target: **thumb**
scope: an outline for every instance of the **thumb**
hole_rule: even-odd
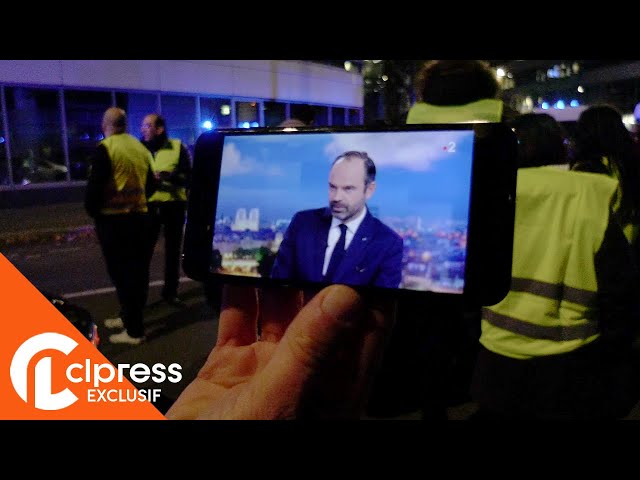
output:
[[[288,327],[261,378],[266,382],[261,387],[261,391],[279,396],[286,392],[292,401],[298,399],[308,381],[323,365],[331,360],[332,354],[344,344],[352,344],[353,336],[360,333],[364,336],[366,329],[362,328],[366,315],[364,305],[358,293],[351,288],[343,285],[332,285],[322,290],[301,310]]]

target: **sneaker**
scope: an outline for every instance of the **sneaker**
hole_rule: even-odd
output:
[[[109,337],[109,342],[116,344],[126,344],[137,345],[145,341],[145,336],[139,337],[130,337],[126,330],[125,330],[120,333],[111,335]]]
[[[124,328],[124,324],[121,318],[117,317],[118,318],[111,318],[105,319],[104,324],[105,328],[111,329]]]

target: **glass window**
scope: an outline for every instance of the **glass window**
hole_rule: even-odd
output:
[[[200,133],[213,129],[220,128],[229,128],[233,127],[231,120],[231,99],[227,98],[218,98],[200,97]]]
[[[345,109],[340,107],[332,107],[332,125],[337,126],[344,126],[345,124]]]
[[[324,106],[317,106],[315,107],[316,113],[315,118],[315,122],[314,124],[318,126],[325,126],[329,125],[328,111],[328,107]]]
[[[259,119],[258,102],[236,102],[236,118],[237,128],[247,128],[258,127],[260,126]]]
[[[264,111],[265,127],[273,127],[277,126],[286,119],[286,104],[278,102],[264,101]]]
[[[361,124],[360,117],[360,110],[358,109],[349,109],[348,113],[349,117],[349,125],[359,125]]]
[[[105,91],[64,90],[65,105],[71,174],[71,180],[83,180],[87,178],[90,159],[97,145],[104,137],[101,126],[104,113],[112,104],[111,92]]]
[[[141,127],[143,119],[148,114],[159,112],[158,103],[158,95],[154,93],[116,93],[116,106],[122,108],[127,112],[128,124],[128,133],[140,139],[141,137]]]
[[[67,168],[65,164],[62,142],[62,130],[58,91],[51,89],[43,89],[20,87],[5,87],[5,95],[10,136],[13,177],[13,183],[20,185],[24,185],[32,183],[63,181],[67,179]]]
[[[197,121],[196,116],[196,97],[184,95],[167,95],[163,94],[161,97],[161,114],[165,118],[167,134],[171,138],[179,138],[189,149],[193,154],[193,148],[199,134],[196,130]]]

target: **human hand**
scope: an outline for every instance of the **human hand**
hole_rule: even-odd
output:
[[[369,308],[355,290],[342,285],[332,285],[319,292],[303,307],[303,294],[296,289],[280,288],[261,292],[251,287],[226,285],[219,323],[217,343],[197,376],[185,389],[166,414],[167,419],[244,419],[359,418],[365,406],[374,372],[381,358],[386,338],[391,328],[392,315],[384,314],[382,309]],[[258,316],[262,335],[257,339]]]

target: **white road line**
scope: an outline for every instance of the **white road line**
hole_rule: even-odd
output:
[[[115,287],[106,287],[104,288],[95,289],[76,292],[67,293],[63,293],[61,296],[68,299],[98,295],[115,292]],[[149,287],[153,287],[165,285],[163,280],[158,280],[149,283]],[[193,280],[187,277],[181,277],[178,281],[182,283],[185,282],[192,282]]]

